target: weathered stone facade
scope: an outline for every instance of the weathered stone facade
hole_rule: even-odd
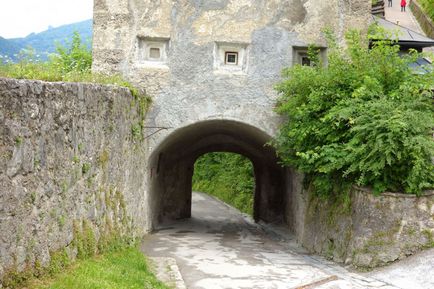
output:
[[[21,270],[38,262],[43,266],[49,262],[51,253],[70,245],[73,239],[73,222],[81,224],[82,220],[88,220],[97,239],[109,225],[114,226],[119,223],[120,234],[142,236],[148,226],[145,207],[146,199],[144,192],[145,158],[143,143],[133,140],[130,128],[140,121],[134,98],[127,89],[93,84],[53,83],[7,79],[0,78],[0,262],[0,276],[11,270]]]
[[[273,86],[280,80],[281,70],[299,61],[309,44],[317,44],[326,53],[325,44],[321,30],[327,27],[332,28],[340,41],[344,33],[349,28],[367,28],[370,12],[370,2],[365,0],[348,1],[336,0],[327,1],[313,0],[181,0],[174,1],[125,0],[96,0],[94,10],[93,71],[120,73],[137,85],[144,87],[154,100],[147,118],[147,127],[158,127],[149,131],[152,136],[149,140],[148,185],[152,223],[156,224],[165,217],[176,218],[189,216],[191,197],[191,177],[194,161],[201,154],[212,151],[229,151],[241,153],[249,157],[254,165],[258,183],[255,201],[255,218],[270,221],[282,218],[285,201],[283,191],[290,178],[277,164],[272,149],[263,147],[275,133],[280,121],[273,110],[277,96]],[[160,126],[168,129],[157,131]]]

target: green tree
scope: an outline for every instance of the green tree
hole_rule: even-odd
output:
[[[76,73],[87,73],[91,70],[92,60],[92,53],[82,41],[79,33],[75,31],[72,40],[69,45],[66,46],[58,45],[56,49],[57,53],[52,55],[50,61],[51,65],[53,65],[55,69],[59,70],[60,73],[65,74],[73,72]]]
[[[284,79],[276,88],[281,94],[276,111],[287,118],[273,142],[283,163],[295,167],[306,175],[305,182],[318,194],[329,195],[335,192],[347,191],[353,184],[372,187],[376,194],[387,190],[418,194],[434,185],[434,168],[433,164],[434,148],[432,129],[434,122],[433,98],[434,76],[432,66],[426,74],[416,74],[408,65],[421,56],[414,52],[403,56],[399,56],[399,48],[393,40],[387,40],[388,36],[381,32],[383,41],[374,41],[370,50],[360,32],[352,31],[346,36],[346,47],[340,47],[330,40],[328,64],[311,67],[297,65],[287,69],[283,73]]]

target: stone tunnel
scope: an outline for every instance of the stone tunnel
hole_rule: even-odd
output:
[[[202,154],[221,151],[239,153],[250,159],[254,167],[256,182],[254,206],[254,219],[273,222],[283,220],[290,210],[288,187],[292,186],[291,177],[278,164],[275,153],[271,147],[266,145],[276,133],[281,120],[273,109],[279,96],[273,87],[281,80],[282,69],[302,62],[311,43],[321,47],[326,55],[326,44],[321,31],[325,27],[332,27],[341,40],[344,31],[352,27],[365,27],[368,20],[370,5],[366,0],[347,1],[335,0],[327,2],[312,0],[216,0],[202,1],[100,0],[94,3],[93,72],[115,72],[121,74],[138,86],[144,88],[152,98],[153,103],[147,115],[145,126],[151,128],[170,128],[162,131],[149,130],[146,134],[151,136],[144,145],[148,157],[144,164],[147,168],[144,194],[146,201],[149,230],[165,219],[188,218],[191,213],[191,186],[194,162]]]
[[[255,178],[254,207],[254,217],[255,221],[276,222],[282,221],[285,206],[284,191],[287,180],[284,169],[278,165],[276,155],[273,148],[267,144],[271,137],[259,129],[244,123],[227,120],[210,120],[201,122],[179,129],[168,136],[154,151],[149,161],[150,207],[153,218],[152,225],[167,219],[176,219],[187,218],[191,217],[192,181],[193,170],[196,159],[202,155],[211,152],[231,152],[240,154],[250,159],[253,165]]]

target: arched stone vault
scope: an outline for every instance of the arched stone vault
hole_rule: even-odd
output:
[[[266,133],[250,125],[230,120],[210,120],[197,123],[178,129],[167,137],[154,151],[150,158],[149,167],[150,193],[149,197],[153,228],[166,219],[176,219],[189,218],[191,214],[191,203],[192,179],[194,164],[198,157],[209,152],[231,152],[241,154],[250,159],[254,167],[255,179],[254,215],[256,221],[262,220],[268,222],[282,221],[284,212],[285,204],[284,192],[287,181],[284,170],[278,164],[274,149],[266,144],[271,139]]]

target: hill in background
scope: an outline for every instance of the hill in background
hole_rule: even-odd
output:
[[[16,62],[18,54],[21,50],[30,46],[35,49],[35,51],[40,57],[43,60],[47,59],[48,54],[55,52],[57,43],[63,45],[72,39],[72,35],[76,31],[81,35],[81,39],[90,47],[92,38],[92,19],[84,21],[49,29],[39,33],[33,33],[24,38],[19,38],[7,39],[0,37],[0,56],[7,56]]]

